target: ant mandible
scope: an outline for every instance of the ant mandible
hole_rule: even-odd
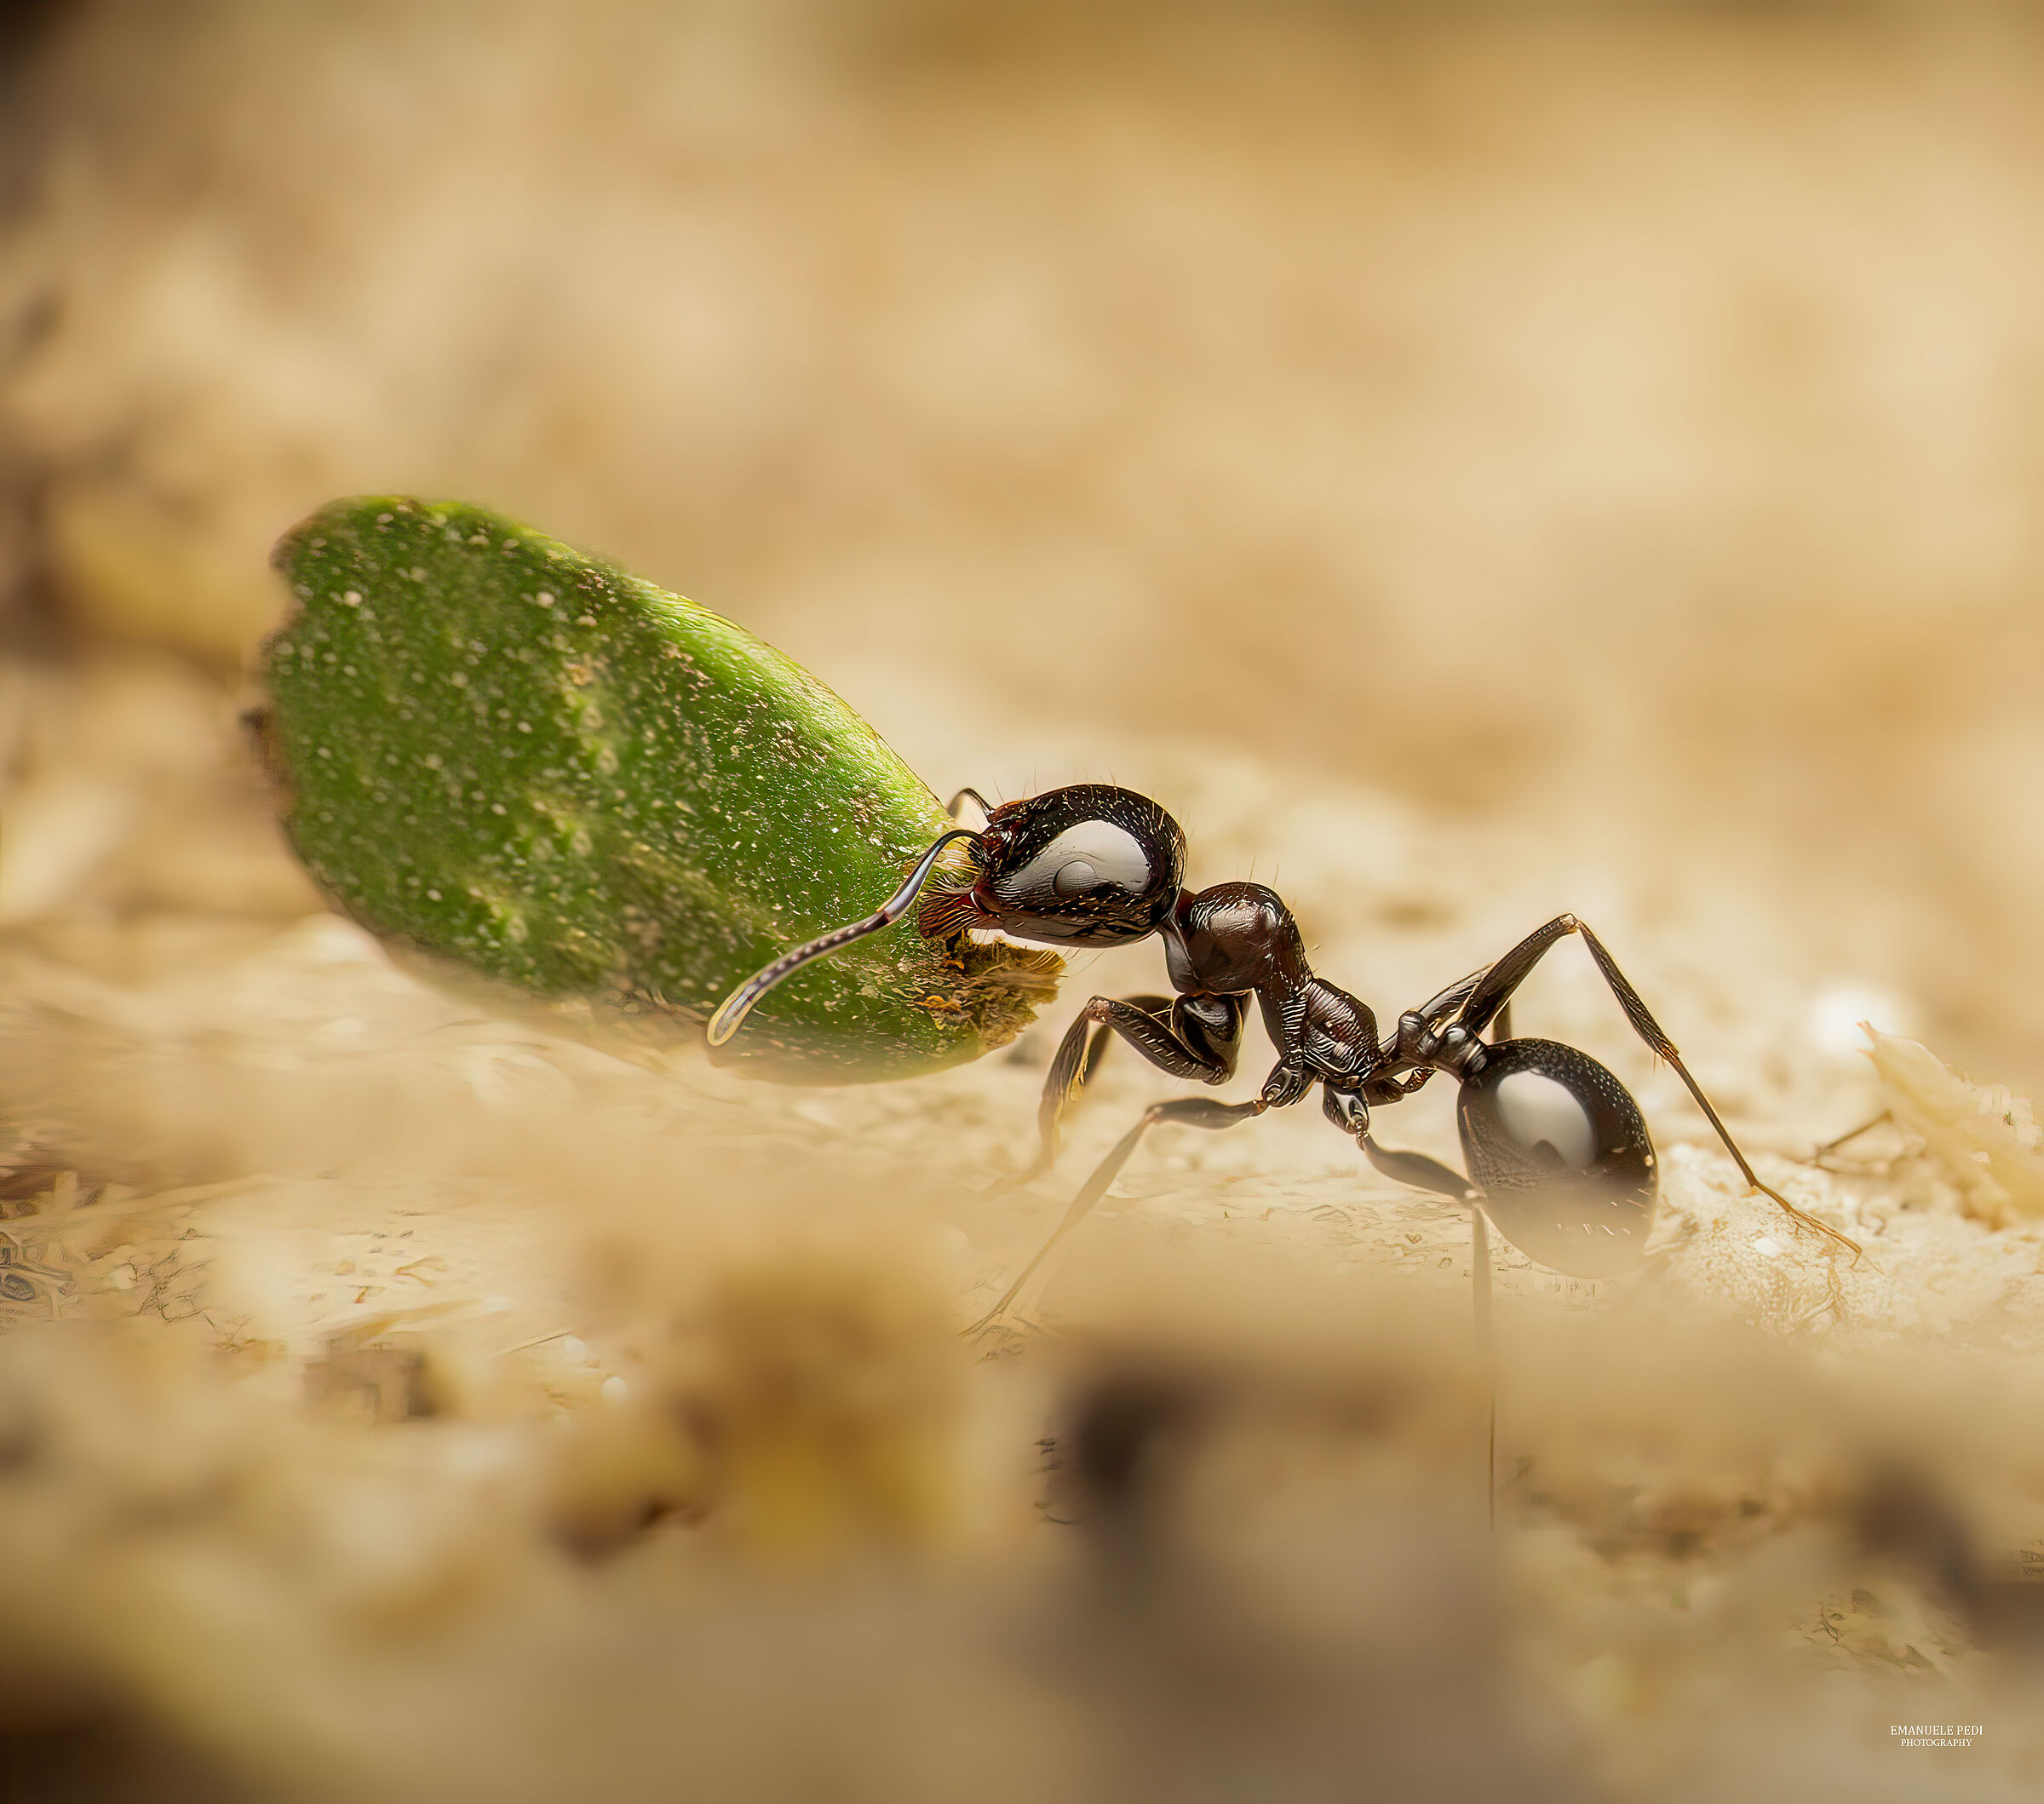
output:
[[[986,814],[983,829],[952,829],[929,847],[900,888],[871,916],[817,938],[767,965],[725,1000],[707,1025],[709,1044],[723,1045],[766,993],[806,963],[902,918],[950,846],[966,842],[975,865],[968,886],[935,888],[917,914],[925,936],[944,939],[979,927],[1059,946],[1101,947],[1160,935],[1175,997],[1092,997],[1064,1037],[1048,1071],[1039,1109],[1040,1148],[1033,1163],[1000,1189],[1030,1181],[1054,1163],[1062,1119],[1116,1035],[1171,1076],[1219,1085],[1234,1076],[1252,999],[1278,1058],[1256,1098],[1235,1104],[1190,1097],[1153,1103],[1088,1177],[1056,1230],[979,1325],[998,1320],[1049,1251],[1099,1202],[1151,1127],[1167,1123],[1217,1130],[1301,1100],[1318,1082],[1325,1114],[1388,1179],[1479,1208],[1503,1236],[1538,1263],[1568,1275],[1616,1276],[1639,1263],[1656,1209],[1656,1158],[1638,1104],[1611,1071],[1578,1049],[1549,1040],[1509,1037],[1508,1006],[1519,986],[1556,941],[1579,934],[1635,1032],[1681,1078],[1751,1188],[1777,1204],[1795,1223],[1860,1255],[1859,1246],[1761,1182],[1669,1039],[1593,931],[1572,914],[1556,916],[1498,959],[1402,1015],[1382,1038],[1369,1007],[1311,971],[1297,923],[1283,900],[1264,885],[1232,881],[1192,893],[1182,887],[1186,842],[1179,824],[1156,801],[1119,787],[1087,783],[989,808],[974,790],[961,790],[950,812],[969,796]],[[1423,1154],[1381,1147],[1371,1138],[1371,1111],[1413,1095],[1439,1071],[1458,1081],[1458,1125],[1469,1177]]]

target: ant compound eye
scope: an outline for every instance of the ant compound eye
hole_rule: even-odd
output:
[[[1636,1268],[1657,1205],[1656,1158],[1637,1105],[1612,1073],[1584,1054],[1554,1042],[1515,1039],[1490,1049],[1464,1083],[1458,1103],[1458,1122],[1469,1174],[1484,1193],[1485,1211],[1506,1238],[1537,1262],[1557,1271],[1585,1277],[1610,1276]]]
[[[1109,944],[1153,933],[1167,916],[1181,889],[1186,842],[1175,821],[1152,801],[1117,787],[1076,785],[994,809],[982,836],[982,877],[973,893],[976,905],[1011,935],[1065,944]]]

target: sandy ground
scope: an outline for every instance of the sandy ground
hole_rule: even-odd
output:
[[[2044,1761],[2025,1569],[2044,1562],[2038,1159],[2027,1104],[2039,1066],[2035,664],[2038,39],[2023,12],[1343,22],[1319,12],[1012,15],[782,6],[562,22],[548,11],[82,8],[17,77],[22,166],[0,248],[9,653],[0,698],[0,1088],[11,1145],[0,1281],[8,1758],[78,1795],[1084,1797],[2033,1795]],[[328,495],[374,487],[485,498],[725,610],[817,669],[944,793],[1111,778],[1163,799],[1191,834],[1195,883],[1251,875],[1289,897],[1319,968],[1390,1015],[1571,908],[1604,935],[1772,1184],[1864,1246],[1851,1262],[1748,1197],[1671,1074],[1655,1068],[1576,947],[1528,985],[1518,1025],[1591,1050],[1637,1092],[1664,1154],[1662,1214],[1641,1277],[1593,1286],[1499,1250],[1498,1531],[1486,1526],[1466,1218],[1375,1179],[1315,1112],[1150,1145],[1000,1341],[958,1341],[1159,1083],[1130,1058],[1106,1066],[1054,1180],[991,1201],[980,1192],[1025,1156],[1048,1049],[1078,998],[1157,987],[1153,948],[1093,958],[1012,1053],[922,1082],[807,1094],[551,1042],[419,988],[313,895],[280,846],[235,726],[244,650],[273,616],[268,537]],[[1383,1139],[1454,1157],[1449,1098],[1432,1092],[1381,1121]],[[1978,1091],[1895,1045],[1880,1082],[1861,1019],[2013,1087]],[[1904,1747],[1897,1725],[1961,1723],[1969,1747]],[[1906,1123],[1812,1154],[1887,1106]]]

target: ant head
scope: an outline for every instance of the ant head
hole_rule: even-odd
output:
[[[917,922],[926,937],[941,939],[982,924],[996,927],[1015,937],[1071,945],[1104,945],[1143,938],[1164,924],[1180,892],[1186,845],[1179,825],[1155,801],[1111,785],[1076,785],[994,808],[979,832],[956,827],[943,833],[923,853],[899,889],[869,916],[826,932],[771,962],[723,999],[705,1026],[710,1047],[725,1045],[765,995],[805,965],[894,923],[912,906],[948,848],[962,840],[972,842],[974,872],[970,889],[939,888],[922,902]]]
[[[1186,841],[1178,824],[1155,801],[1126,790],[1105,784],[1079,784],[995,807],[979,836],[979,873],[968,899],[976,914],[1013,937],[1068,945],[1105,945],[1142,938],[1157,930],[1168,918],[1182,888]]]

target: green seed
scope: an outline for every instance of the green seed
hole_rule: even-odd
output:
[[[718,615],[474,506],[372,497],[333,503],[284,537],[273,554],[295,605],[262,653],[267,701],[257,721],[291,843],[336,904],[430,978],[617,1049],[701,1043],[701,1023],[730,989],[782,951],[872,911],[948,823],[934,796],[847,705],[791,662]],[[1011,1040],[1055,989],[1058,959],[1018,947],[926,941],[910,918],[805,970],[768,997],[717,1059],[780,1082],[844,1083],[903,1077],[967,1061]]]

